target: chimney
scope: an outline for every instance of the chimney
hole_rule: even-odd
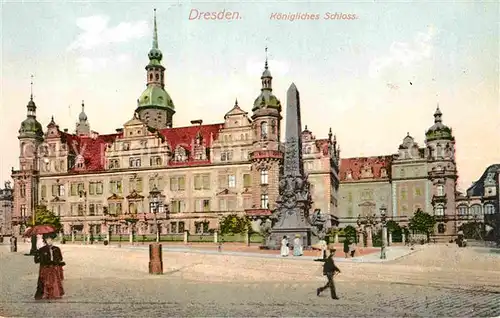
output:
[[[64,128],[63,130],[65,134],[66,133],[68,132],[68,128]]]
[[[199,120],[192,120],[191,123],[193,125],[197,125],[195,124],[202,125],[203,121],[202,119],[197,119]]]
[[[115,129],[117,133],[122,133],[123,132],[123,128],[117,128]]]

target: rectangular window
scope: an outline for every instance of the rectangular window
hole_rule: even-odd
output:
[[[185,212],[185,205],[184,201],[180,200],[172,200],[171,205],[171,212],[174,213],[181,213]]]
[[[418,197],[422,195],[421,193],[421,189],[420,187],[416,187],[415,190],[415,196]]]
[[[208,174],[198,174],[194,176],[194,189],[197,190],[209,190],[210,188],[210,175]]]
[[[178,233],[183,233],[185,229],[185,225],[184,222],[180,221],[182,222],[178,222]]]
[[[110,181],[109,185],[110,193],[113,194],[117,194],[121,193],[121,181],[119,180],[112,180],[114,181]]]
[[[71,183],[70,188],[70,195],[73,196],[77,196],[78,194],[78,184],[74,183]]]
[[[142,178],[138,178],[137,180],[136,178],[136,186],[135,188],[137,192],[142,192],[143,190],[143,182]]]
[[[21,205],[20,208],[21,217],[23,218],[26,217],[26,207],[25,205]]]
[[[94,182],[90,182],[89,185],[89,195],[95,195],[96,193],[96,183]]]
[[[102,195],[103,193],[103,183],[101,182],[97,182],[96,185],[96,194],[98,195]]]
[[[261,170],[260,177],[261,175],[261,184],[263,185],[267,185],[268,183],[268,170]]]
[[[51,187],[51,191],[53,197],[58,196],[58,189],[57,184],[53,184]]]
[[[41,188],[41,197],[42,199],[46,198],[46,185],[42,185]]]
[[[170,190],[173,191],[184,191],[185,189],[185,177],[183,176],[179,176],[177,177],[171,177],[170,180]]]
[[[171,226],[171,233],[177,233],[177,222],[174,222],[170,224]]]
[[[78,183],[77,189],[78,191],[78,195],[82,195],[80,194],[85,190],[84,183]]]
[[[267,194],[262,194],[261,197],[261,208],[264,209],[268,209],[269,207],[269,199]]]
[[[95,205],[92,203],[90,203],[89,206],[89,214],[90,216],[94,216],[95,214]]]
[[[247,188],[251,187],[251,175],[249,174],[243,174],[243,179],[244,187]]]
[[[236,176],[234,175],[229,175],[228,178],[228,187],[231,188],[235,188],[236,186]]]
[[[84,212],[84,208],[83,204],[78,204],[78,216],[83,216],[85,211]]]

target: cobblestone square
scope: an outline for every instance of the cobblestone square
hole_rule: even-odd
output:
[[[443,246],[429,246],[401,259],[384,263],[338,262],[342,272],[336,281],[337,290],[341,299],[335,302],[325,293],[317,298],[315,289],[326,282],[321,273],[321,264],[307,259],[300,260],[197,253],[164,251],[164,275],[154,276],[148,274],[148,250],[143,248],[65,245],[61,246],[67,264],[64,285],[67,295],[61,300],[50,302],[37,302],[33,300],[38,268],[31,257],[22,255],[29,248],[21,244],[19,253],[9,253],[6,246],[1,246],[0,261],[2,265],[0,294],[0,315],[10,317],[148,317],[171,316],[375,316],[440,317],[444,316],[463,317],[500,316],[500,268],[498,255],[474,250]]]

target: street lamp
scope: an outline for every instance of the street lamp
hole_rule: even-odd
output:
[[[87,207],[87,194],[85,190],[80,190],[79,193],[80,198],[83,199],[84,203],[83,214],[84,218],[86,226],[87,224],[87,215],[86,211]],[[87,242],[87,236],[84,230],[83,235],[83,243],[86,244]]]
[[[382,239],[381,254],[380,258],[382,259],[386,259],[386,255],[387,237],[387,228],[386,213],[387,209],[385,205],[383,203],[380,209],[381,220],[382,228]]]
[[[155,184],[153,188],[150,192],[150,212],[153,213],[154,217],[154,221],[156,226],[156,242],[158,243],[160,240],[160,225],[157,219],[157,214],[159,211],[160,203],[160,199],[161,193],[156,186]]]

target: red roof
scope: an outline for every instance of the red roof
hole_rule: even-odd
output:
[[[105,170],[105,153],[107,145],[113,143],[115,139],[121,136],[121,134],[100,135],[95,138],[84,136],[78,136],[66,133],[62,133],[63,136],[68,146],[70,154],[75,155],[75,164],[69,168],[69,172],[83,172],[100,171]],[[80,154],[84,160],[84,168],[78,168],[76,164],[78,161]]]
[[[187,161],[177,162],[173,160],[169,161],[169,166],[187,166],[203,164],[208,164],[212,161],[208,158],[205,160],[198,160],[193,157],[194,153],[194,148],[197,136],[201,135],[201,143],[206,149],[212,147],[212,141],[217,139],[220,131],[224,124],[209,124],[207,125],[201,125],[163,129],[159,131],[163,135],[171,150],[173,155],[178,146],[180,146],[187,150],[189,157]]]
[[[375,156],[373,157],[369,157],[347,158],[341,159],[340,166],[340,181],[345,182],[351,182],[365,179],[370,180],[385,179],[389,177],[390,175],[392,159],[392,156]],[[386,176],[382,176],[381,172],[384,168],[386,172]],[[362,173],[362,169],[366,169],[368,173],[364,175]],[[373,174],[373,177],[369,177],[370,173]],[[351,178],[348,178],[349,173],[351,174]]]
[[[105,135],[99,135],[95,138],[84,136],[79,136],[61,132],[63,141],[67,144],[70,154],[75,155],[75,165],[68,170],[71,172],[95,172],[105,170],[105,158],[106,148],[108,144],[112,144],[115,140],[122,137],[121,133]],[[201,143],[206,149],[211,147],[212,141],[217,139],[220,130],[224,124],[209,124],[175,128],[167,128],[159,131],[161,135],[165,137],[165,142],[169,144],[172,154],[179,145],[187,151],[189,157],[187,161],[177,162],[172,160],[167,164],[170,166],[186,166],[204,164],[210,164],[210,157],[205,160],[196,160],[193,156],[193,150],[197,136],[201,136]],[[84,160],[84,168],[78,168],[77,165],[80,154]]]

